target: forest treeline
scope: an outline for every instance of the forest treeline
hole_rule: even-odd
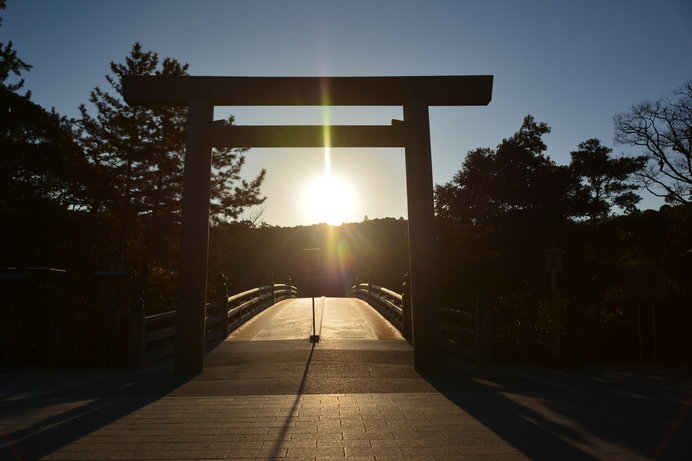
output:
[[[563,352],[566,356],[603,360],[638,359],[639,326],[642,328],[643,358],[687,359],[684,352],[692,345],[686,332],[692,304],[692,217],[690,203],[690,182],[666,180],[661,177],[670,172],[650,169],[650,156],[616,157],[596,139],[585,140],[572,153],[569,165],[557,165],[548,157],[542,138],[551,128],[527,115],[520,129],[493,149],[485,148],[469,152],[456,176],[449,183],[436,187],[436,208],[438,225],[443,305],[470,310],[477,306],[491,309],[495,316],[497,355],[503,358],[536,358],[550,356],[551,308],[550,278],[544,266],[544,251],[553,247],[564,250],[564,271],[558,275],[559,309],[562,320]],[[675,103],[686,103],[688,126],[679,130],[678,144],[659,143],[655,152],[664,153],[681,168],[690,159],[691,133],[692,86],[688,83]],[[652,188],[653,177],[669,186],[657,192],[669,202],[658,210],[638,211],[640,183]],[[639,122],[631,115],[645,106],[634,106],[629,113],[616,116],[618,123],[628,117],[632,126]],[[640,134],[644,134],[652,125],[639,124]],[[673,111],[660,111],[673,120]],[[653,320],[651,306],[656,312]]]
[[[586,139],[574,148],[569,165],[557,165],[549,156],[543,139],[551,127],[527,115],[516,132],[494,146],[468,152],[452,180],[435,188],[441,304],[468,311],[480,306],[494,311],[498,358],[529,359],[548,354],[550,282],[543,266],[543,250],[556,246],[564,250],[564,272],[558,276],[566,353],[581,357],[619,360],[635,358],[638,309],[624,282],[627,272],[644,268],[665,278],[665,299],[656,300],[660,350],[679,360],[690,341],[685,331],[691,319],[692,255],[691,192],[692,80],[668,99],[636,105],[615,117],[615,139],[635,155],[617,156],[597,139]],[[123,103],[120,79],[123,75],[187,75],[188,65],[170,57],[163,59],[136,43],[122,62],[112,62],[107,77],[108,88],[94,87],[73,119],[38,106],[23,87],[22,75],[31,69],[11,43],[0,44],[0,267],[57,267],[73,275],[75,289],[69,306],[75,330],[88,326],[95,297],[88,289],[96,271],[128,271],[123,309],[140,296],[148,314],[174,309],[176,296],[186,107],[137,108]],[[213,160],[209,281],[209,297],[218,296],[216,280],[220,273],[226,274],[229,294],[270,282],[299,282],[304,275],[307,248],[322,248],[322,263],[336,284],[345,290],[358,278],[399,291],[408,263],[407,222],[400,218],[375,219],[334,227],[325,224],[284,228],[243,220],[246,210],[265,201],[261,191],[265,171],[250,180],[242,179],[243,150],[214,149]],[[667,200],[660,210],[638,211],[642,187]],[[649,306],[652,299],[638,300]]]

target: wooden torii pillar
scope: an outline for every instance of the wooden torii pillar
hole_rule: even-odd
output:
[[[184,179],[181,254],[181,283],[177,317],[175,367],[176,373],[197,373],[203,371],[208,244],[209,209],[212,147],[324,147],[324,131],[329,130],[330,147],[404,147],[405,153],[409,238],[409,261],[414,359],[415,368],[420,371],[438,369],[441,355],[441,321],[438,300],[436,245],[428,106],[457,106],[486,105],[491,101],[493,76],[359,77],[212,77],[190,76],[125,76],[122,83],[125,101],[130,104],[155,105],[188,105],[188,116]],[[240,106],[325,105],[341,106],[403,106],[404,122],[394,121],[391,126],[228,126],[212,122],[214,105]]]

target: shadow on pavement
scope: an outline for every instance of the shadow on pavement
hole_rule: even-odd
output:
[[[290,409],[286,415],[286,421],[281,428],[281,430],[276,439],[276,440],[271,449],[270,458],[279,458],[283,455],[281,447],[286,436],[289,432],[291,418],[297,410],[301,398],[303,394],[315,348],[315,343],[312,343],[310,352],[307,358],[300,386]]]
[[[448,399],[529,458],[535,460],[574,459],[626,459],[621,456],[628,453],[639,459],[659,459],[682,460],[692,459],[692,412],[688,411],[692,398],[692,393],[682,398],[685,389],[689,392],[690,381],[680,376],[678,387],[673,390],[671,380],[661,379],[646,384],[643,377],[633,373],[626,379],[609,380],[598,372],[567,370],[553,372],[560,379],[553,379],[549,371],[517,373],[505,368],[483,368],[468,365],[445,373],[425,374],[424,378]]]
[[[168,394],[195,376],[173,376],[163,372],[155,375],[132,372],[120,372],[104,378],[38,397],[12,401],[0,406],[0,460],[17,460],[36,459],[46,456],[67,445],[93,432],[130,414]],[[31,420],[39,420],[21,428],[11,427],[1,422],[14,418],[21,419],[22,415],[31,415]],[[141,396],[133,398],[121,398],[129,394]]]

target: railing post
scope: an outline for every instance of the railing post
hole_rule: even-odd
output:
[[[128,272],[101,271],[93,273],[97,279],[99,293],[100,329],[100,363],[101,367],[107,368],[115,366],[118,358],[119,316],[119,311],[122,292],[122,281]]]
[[[403,277],[402,296],[402,315],[403,317],[402,322],[403,330],[403,334],[405,338],[409,343],[413,344],[412,331],[411,310],[410,289],[410,285],[409,276],[407,272]]]
[[[294,296],[293,283],[292,276],[289,276],[288,281],[288,296],[289,298],[293,298]]]
[[[367,301],[369,304],[373,305],[372,283],[372,280],[374,276],[374,272],[370,270],[367,285],[368,290]]]
[[[145,344],[146,329],[145,326],[145,318],[143,306],[143,300],[141,296],[135,296],[132,304],[132,308],[128,314],[128,334],[127,367],[133,369],[138,369],[142,368],[144,364]]]
[[[217,280],[216,294],[218,306],[217,309],[217,314],[219,317],[220,336],[223,341],[228,335],[228,305],[227,280],[225,274],[219,273]]]
[[[50,307],[49,328],[49,364],[51,368],[55,368],[59,367],[61,347],[61,320],[62,312],[67,296],[67,292],[64,285],[65,282],[56,278],[49,283],[46,297]]]
[[[270,295],[271,293],[269,306],[273,305],[275,302],[275,296],[274,277],[274,273],[270,270],[268,273],[270,289]]]

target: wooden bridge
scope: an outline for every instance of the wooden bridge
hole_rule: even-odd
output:
[[[411,312],[406,293],[397,293],[392,290],[369,283],[360,283],[351,288],[351,298],[329,298],[325,297],[299,298],[298,287],[284,284],[274,284],[256,288],[207,304],[205,342],[211,347],[220,341],[279,340],[307,340],[311,338],[378,340],[395,340],[412,343]],[[128,348],[128,367],[142,368],[172,357],[175,351],[176,323],[176,310],[146,317],[143,312],[132,312],[130,316]],[[446,349],[465,358],[479,362],[488,362],[492,355],[492,335],[489,311],[485,310],[470,313],[444,308],[443,315],[446,321],[440,334],[444,336]]]

